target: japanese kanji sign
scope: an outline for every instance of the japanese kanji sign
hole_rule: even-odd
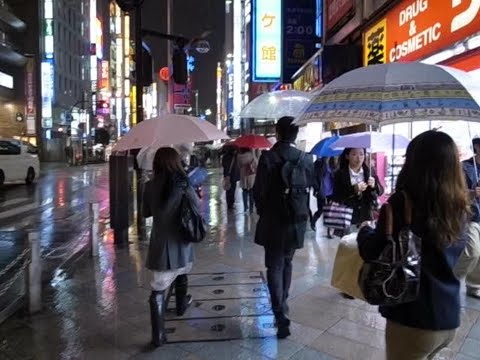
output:
[[[281,76],[282,52],[282,0],[255,0],[252,7],[253,13],[253,81],[260,82],[275,82],[279,80]]]

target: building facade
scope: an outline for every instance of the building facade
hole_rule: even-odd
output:
[[[0,110],[0,137],[13,137],[27,139],[32,136],[35,137],[35,122],[30,115],[27,119],[27,110],[32,110],[32,107],[26,109],[25,94],[27,89],[26,78],[26,64],[29,63],[30,75],[32,75],[30,59],[21,52],[17,50],[27,29],[26,23],[17,16],[15,9],[10,7],[6,1],[0,1]],[[34,79],[30,76],[29,80],[31,83]]]

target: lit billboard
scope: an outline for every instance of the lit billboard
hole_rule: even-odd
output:
[[[276,82],[281,78],[282,64],[282,0],[254,0],[253,7],[252,59],[253,81],[258,82]]]

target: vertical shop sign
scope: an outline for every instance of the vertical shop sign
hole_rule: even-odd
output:
[[[100,89],[107,90],[109,87],[109,62],[105,60],[104,59],[101,63],[101,84]]]
[[[229,61],[231,62],[227,62],[226,76],[227,88],[226,110],[226,114],[228,119],[233,113],[233,109],[234,87],[234,79],[233,62]]]
[[[315,30],[316,0],[283,0],[283,48],[282,71],[282,83],[290,83],[292,77],[297,71],[309,58],[313,56],[316,50],[315,44],[316,42]]]
[[[54,78],[53,65],[51,61],[43,61],[41,64],[41,79],[42,87],[41,85],[42,105],[42,128],[52,128],[52,110],[53,96]]]
[[[281,76],[282,50],[282,0],[257,0],[253,2],[253,81],[258,82],[275,82],[279,80]]]
[[[27,135],[36,135],[36,100],[35,95],[36,91],[35,74],[35,58],[28,58],[25,70],[25,108],[27,131]]]
[[[386,63],[386,44],[387,36],[386,21],[387,20],[383,19],[374,26],[367,31],[364,35],[365,44],[364,53],[364,65],[369,65],[382,64]]]

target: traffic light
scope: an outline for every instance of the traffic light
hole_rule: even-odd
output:
[[[153,81],[153,62],[152,57],[150,51],[146,45],[142,43],[143,47],[142,51],[143,82],[143,86],[148,86],[152,85]]]
[[[173,72],[172,76],[176,84],[186,84],[188,80],[187,63],[187,56],[185,50],[181,48],[176,48],[173,53],[172,60]]]
[[[118,5],[123,11],[128,12],[132,11],[139,3],[139,0],[116,0],[116,1]]]

